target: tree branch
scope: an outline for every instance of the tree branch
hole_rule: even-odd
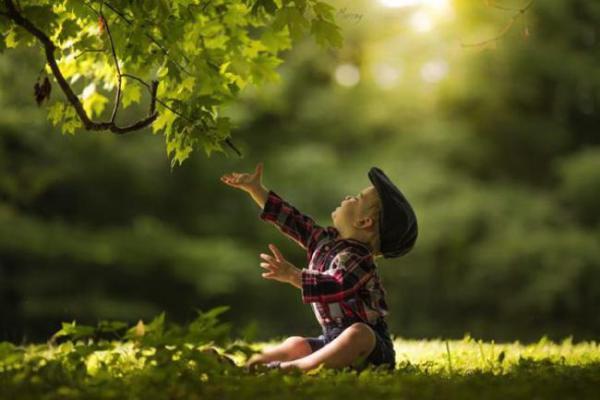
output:
[[[117,134],[124,134],[142,129],[152,124],[158,116],[156,109],[157,103],[184,119],[192,123],[196,122],[178,112],[164,102],[157,98],[158,81],[154,80],[150,85],[140,78],[130,74],[122,73],[117,58],[113,40],[109,30],[108,24],[102,13],[95,10],[88,4],[91,9],[102,17],[109,37],[113,57],[116,66],[119,79],[119,84],[111,121],[105,122],[95,122],[90,119],[83,107],[82,103],[67,82],[58,65],[54,53],[57,47],[48,36],[22,15],[12,0],[3,0],[8,13],[0,12],[0,14],[10,19],[37,38],[44,47],[47,61],[59,85],[87,130],[103,131],[107,130]],[[115,124],[115,118],[120,102],[122,77],[132,78],[147,87],[151,96],[150,107],[148,116],[127,126],[122,127]],[[226,144],[242,158],[242,154],[229,139],[225,139]],[[167,55],[168,51],[150,37]],[[208,128],[205,121],[199,120],[207,130]],[[124,16],[120,15],[125,21],[131,24]],[[114,9],[108,3],[104,3],[110,8]],[[184,68],[172,61],[186,72]]]
[[[489,43],[495,42],[497,41],[507,34],[518,18],[525,14],[525,13],[533,4],[536,0],[530,0],[525,6],[519,9],[511,9],[500,6],[493,4],[490,6],[500,9],[510,11],[516,10],[516,12],[511,18],[505,26],[498,35],[490,39],[479,42],[467,44],[461,43],[461,47],[479,47],[487,45]]]
[[[111,51],[114,61],[117,72],[117,76],[118,82],[117,91],[115,97],[115,102],[113,110],[111,117],[111,122],[115,121],[119,106],[121,98],[122,84],[122,75],[115,49],[114,42],[110,30],[108,22],[104,16],[102,12],[102,4],[99,13],[100,17],[105,28],[109,39]]]
[[[93,130],[97,131],[110,130],[111,132],[120,134],[135,131],[151,125],[158,116],[158,113],[154,110],[145,118],[125,127],[119,127],[114,123],[114,119],[109,122],[95,122],[91,120],[84,109],[82,104],[79,99],[65,79],[56,61],[54,54],[56,46],[48,36],[22,15],[17,9],[13,0],[4,0],[8,17],[18,25],[22,27],[39,40],[44,47],[47,61],[58,83],[68,100],[74,108],[77,114],[87,130]],[[156,90],[153,91],[155,96]]]

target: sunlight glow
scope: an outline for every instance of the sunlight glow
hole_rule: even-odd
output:
[[[81,95],[82,99],[84,100],[86,99],[94,93],[96,92],[96,87],[95,83],[89,83],[84,89]]]
[[[351,64],[340,64],[336,69],[335,74],[335,78],[338,84],[342,85],[347,87],[354,86],[360,81],[360,73],[358,69],[355,65]]]
[[[433,22],[430,16],[426,12],[422,11],[417,11],[413,13],[410,19],[410,24],[415,31],[420,33],[424,33],[430,31],[433,27]]]
[[[443,14],[448,13],[452,11],[451,0],[379,0],[379,3],[385,7],[390,8],[401,8],[408,7],[423,6],[432,11],[438,14]]]
[[[394,87],[397,82],[400,75],[400,70],[388,64],[383,63],[380,63],[373,65],[372,70],[373,76],[376,84],[382,89],[390,89]]]
[[[420,5],[422,2],[422,0],[379,0],[379,1],[383,6],[391,8],[409,7],[410,6]]]
[[[424,5],[424,6],[438,14],[448,14],[452,13],[452,6],[450,0],[422,0],[420,3]]]
[[[424,81],[430,83],[436,83],[443,79],[447,75],[448,71],[448,64],[443,60],[434,60],[436,61],[431,61],[424,64],[421,69],[421,76]]]

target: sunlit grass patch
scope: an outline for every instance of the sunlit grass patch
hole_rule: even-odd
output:
[[[545,338],[530,344],[485,342],[466,336],[461,340],[423,340],[395,339],[396,368],[392,373],[370,367],[361,371],[321,368],[305,373],[284,373],[274,370],[248,372],[242,367],[250,355],[278,342],[248,342],[242,339],[230,340],[226,326],[215,318],[227,308],[219,308],[200,315],[188,326],[166,325],[163,314],[148,324],[139,323],[130,329],[122,324],[101,325],[97,328],[66,324],[48,343],[19,346],[9,343],[0,343],[0,399],[108,398],[121,399],[184,399],[262,398],[271,399],[342,398],[442,398],[446,399],[485,398],[596,398],[600,382],[600,348],[596,342],[573,343],[570,337],[557,344]],[[236,365],[223,362],[223,355],[230,357]],[[108,333],[113,335],[109,338],[102,337]],[[208,347],[217,351],[207,352]]]

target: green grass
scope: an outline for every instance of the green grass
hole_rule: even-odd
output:
[[[596,342],[572,343],[570,338],[556,344],[544,338],[533,344],[480,342],[469,337],[459,340],[408,340],[396,338],[397,368],[391,373],[371,368],[362,371],[317,369],[304,374],[296,372],[286,374],[274,370],[252,373],[220,362],[216,356],[200,352],[206,346],[218,345],[219,352],[226,352],[241,366],[253,351],[275,343],[250,343],[240,340],[228,340],[227,326],[217,324],[216,315],[222,311],[204,314],[188,326],[164,328],[164,315],[149,324],[129,328],[125,334],[115,335],[124,326],[114,323],[101,329],[67,324],[49,343],[20,346],[0,342],[0,399],[88,399],[103,398],[126,399],[313,399],[318,398],[387,399],[462,399],[553,398],[568,399],[597,398],[600,387],[600,348]],[[112,332],[117,338],[112,340],[103,337]]]

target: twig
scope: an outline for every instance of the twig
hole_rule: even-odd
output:
[[[149,89],[150,89],[150,84],[149,84],[140,78],[131,74],[125,73],[124,74],[123,72],[122,77],[125,77],[133,79],[137,81],[145,86]]]
[[[517,8],[511,7],[506,7],[502,5],[496,4],[497,3],[493,0],[491,0],[485,4],[488,5],[488,6],[494,8],[506,11],[518,11],[521,9]]]
[[[103,52],[107,49],[103,48],[101,49],[87,49],[82,51],[73,58],[76,59],[86,53],[95,52]]]
[[[227,139],[225,139],[226,144],[236,152],[239,157],[242,157],[242,153],[238,150],[230,140],[228,137]]]
[[[102,3],[99,13],[101,19],[102,17],[102,22],[106,30],[110,45],[111,51],[114,61],[117,72],[117,76],[118,82],[117,91],[115,97],[115,102],[113,110],[111,117],[111,122],[114,122],[118,111],[121,98],[122,84],[122,76],[121,71],[116,53],[113,39],[108,22],[104,16],[102,9]]]
[[[514,24],[516,20],[524,14],[533,4],[536,0],[530,0],[523,8],[517,9],[517,11],[511,18],[505,26],[498,35],[490,39],[483,41],[475,43],[466,44],[461,42],[461,47],[479,47],[487,45],[489,43],[498,41],[501,38],[506,35],[511,28]]]

